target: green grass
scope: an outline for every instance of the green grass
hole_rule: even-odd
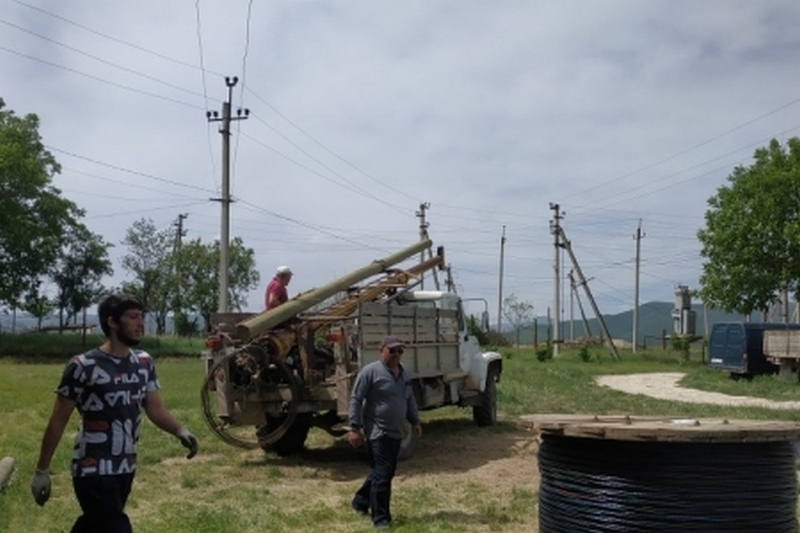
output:
[[[89,334],[84,340],[82,335],[74,333],[43,333],[34,331],[22,333],[0,335],[0,356],[13,356],[21,358],[42,357],[66,360],[73,355],[84,352],[103,343],[105,339],[101,334]],[[187,338],[172,336],[145,336],[139,347],[155,356],[197,356],[204,347],[205,339],[200,337],[192,338]]]
[[[596,376],[607,374],[678,371],[687,373],[684,385],[723,392],[782,400],[800,399],[800,385],[768,377],[736,382],[722,372],[708,370],[697,358],[684,363],[673,352],[622,353],[623,361],[615,362],[602,348],[592,348],[589,362],[582,361],[577,350],[567,350],[557,359],[540,363],[531,349],[503,349],[506,357],[498,394],[501,423],[491,428],[475,428],[468,410],[452,407],[423,413],[425,433],[414,459],[400,466],[392,503],[396,521],[393,530],[405,533],[444,532],[537,531],[536,507],[538,480],[519,474],[509,482],[513,469],[497,475],[491,465],[535,466],[535,443],[531,434],[516,428],[514,416],[535,413],[591,413],[799,420],[800,414],[787,411],[675,403],[621,393],[594,385]],[[367,472],[363,452],[351,450],[345,443],[313,429],[304,454],[289,458],[231,448],[214,437],[205,426],[199,407],[199,389],[204,365],[194,358],[160,358],[157,363],[165,404],[198,435],[202,453],[189,462],[176,439],[159,431],[148,421],[143,422],[137,477],[127,509],[136,530],[154,533],[371,532],[369,521],[352,513],[347,503]],[[69,472],[71,441],[78,421],[75,415],[53,460],[53,497],[43,509],[34,504],[28,488],[42,434],[52,406],[53,392],[64,362],[25,363],[9,357],[0,360],[0,456],[13,456],[18,465],[9,487],[0,494],[0,531],[10,533],[67,532],[79,511],[71,487]]]

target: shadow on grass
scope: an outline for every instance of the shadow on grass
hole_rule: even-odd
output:
[[[449,473],[465,472],[494,461],[518,455],[520,450],[533,442],[533,435],[517,427],[515,421],[500,421],[494,426],[480,429],[469,418],[454,419],[435,419],[423,424],[423,437],[417,442],[414,455],[411,459],[401,462],[398,467],[398,474],[412,476],[416,473]],[[322,448],[306,448],[297,454],[287,457],[279,457],[271,452],[259,459],[246,461],[248,466],[269,466],[314,468],[318,473],[337,481],[349,481],[363,477],[368,469],[368,457],[364,446],[355,451],[344,439],[337,439],[330,446]],[[532,454],[531,461],[536,460]]]

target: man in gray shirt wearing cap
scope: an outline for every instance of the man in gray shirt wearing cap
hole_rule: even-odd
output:
[[[371,469],[360,489],[356,492],[351,505],[355,510],[364,514],[370,513],[375,526],[381,528],[387,527],[391,521],[390,505],[391,483],[395,473],[403,427],[406,420],[412,425],[414,435],[418,438],[422,436],[422,428],[409,374],[400,361],[404,348],[404,342],[396,336],[386,336],[380,345],[380,359],[363,367],[356,378],[349,404],[349,416],[350,430],[347,437],[352,446],[357,447],[366,441]]]

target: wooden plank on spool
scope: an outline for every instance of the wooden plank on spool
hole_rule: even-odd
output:
[[[519,424],[523,428],[537,431],[544,435],[551,435],[582,438],[629,441],[674,442],[770,442],[791,441],[800,440],[800,423],[780,421],[723,419],[719,418],[651,417],[618,415],[607,416],[548,414],[521,416]]]

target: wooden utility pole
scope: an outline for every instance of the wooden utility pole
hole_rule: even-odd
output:
[[[221,203],[222,210],[221,219],[219,281],[218,306],[218,313],[228,313],[228,285],[230,206],[232,202],[230,194],[230,138],[231,132],[230,125],[231,121],[246,119],[249,115],[249,109],[237,109],[237,117],[231,117],[231,104],[233,87],[239,82],[237,77],[226,77],[225,82],[228,89],[228,99],[223,104],[221,118],[216,111],[207,111],[206,115],[209,122],[222,122],[219,131],[222,136],[222,189],[220,198],[212,198],[212,201],[217,201]]]
[[[639,304],[640,261],[641,240],[644,236],[641,230],[641,218],[634,237],[636,242],[635,269],[635,289],[633,315],[632,348],[633,353],[636,353],[638,338],[638,326]]]
[[[500,253],[499,276],[498,306],[497,329],[498,333],[501,334],[502,318],[503,290],[503,281],[504,259],[504,249],[506,241],[506,227],[504,224],[502,228],[502,233],[500,241]]]

